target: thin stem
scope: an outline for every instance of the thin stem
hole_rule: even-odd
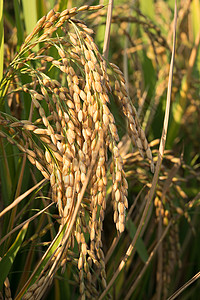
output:
[[[194,276],[180,288],[171,296],[166,300],[173,300],[179,296],[183,291],[195,281],[200,278],[200,272],[199,272]]]
[[[154,176],[152,181],[152,185],[146,200],[146,205],[139,225],[135,235],[124,257],[118,267],[118,268],[108,284],[107,287],[101,295],[99,299],[100,300],[104,298],[104,297],[112,286],[118,276],[124,267],[128,258],[129,258],[133,250],[140,235],[142,228],[144,225],[149,209],[151,203],[155,192],[161,166],[163,158],[166,140],[167,131],[168,127],[169,116],[171,97],[172,85],[173,71],[175,51],[176,32],[177,14],[177,8],[176,1],[175,1],[174,24],[174,29],[173,34],[174,32],[173,41],[173,47],[170,67],[169,76],[168,88],[167,99],[165,114],[163,128],[159,150],[158,158],[157,162]]]
[[[111,19],[112,21],[112,13],[114,2],[114,0],[111,0],[108,5],[107,18],[106,22],[106,26],[104,40],[103,55],[105,59],[108,59],[109,47],[110,39]]]
[[[133,291],[135,290],[138,285],[138,284],[145,272],[153,258],[161,244],[169,229],[172,224],[172,222],[169,222],[168,226],[167,226],[159,240],[152,252],[150,253],[149,257],[144,266],[142,270],[135,281],[125,298],[124,300],[128,300],[132,295]]]

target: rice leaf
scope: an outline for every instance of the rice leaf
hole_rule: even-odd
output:
[[[20,248],[23,241],[28,227],[28,223],[23,226],[16,238],[14,243],[12,245],[8,251],[4,256],[0,262],[0,268],[1,272],[0,279],[0,289],[2,288],[3,284],[3,283],[8,275],[9,272],[12,266],[16,256]]]
[[[148,16],[153,20],[154,20],[155,13],[154,10],[155,4],[154,6],[154,1],[152,0],[142,0],[141,2],[140,0],[141,9],[142,13]]]
[[[67,9],[68,4],[68,0],[60,0],[59,3],[59,11],[63,11],[63,10]]]
[[[1,164],[0,171],[0,175],[2,187],[2,198],[5,202],[5,205],[8,205],[10,197],[11,197],[12,187],[13,186],[11,177],[9,163],[10,161],[10,159],[8,163],[8,155],[12,153],[12,146],[11,148],[9,144],[5,149],[5,146],[2,140],[0,140],[0,166]]]
[[[195,41],[194,40],[194,45],[191,51],[186,72],[182,80],[180,91],[180,93],[177,98],[172,108],[173,114],[171,115],[173,115],[169,132],[168,137],[167,145],[168,147],[172,147],[174,140],[177,136],[179,132],[181,125],[182,120],[188,101],[188,91],[189,91],[192,84],[191,79],[192,81],[192,73],[195,72],[196,62],[197,62],[199,66],[199,57],[200,31],[198,26],[198,31],[196,37],[194,37]],[[198,25],[199,21],[197,17],[196,20],[195,24]],[[199,77],[199,72],[196,68],[197,77]]]
[[[26,34],[28,35],[33,29],[34,27],[37,22],[37,5],[36,0],[29,1],[23,0],[22,0],[23,8],[23,13],[25,21]]]
[[[23,44],[24,38],[24,32],[23,23],[21,17],[21,13],[20,9],[19,0],[14,0],[14,7],[16,23],[17,31],[18,46],[21,46],[22,42]]]
[[[136,243],[136,249],[141,259],[145,264],[148,259],[148,253],[146,248],[144,244],[142,239],[139,237]],[[136,227],[132,221],[133,220],[129,219],[128,220],[126,224],[126,227],[130,235],[131,239],[133,239],[136,232]]]
[[[194,40],[197,35],[200,27],[200,4],[199,0],[194,0],[193,2],[192,0],[191,9],[191,18],[193,30],[194,38]]]
[[[61,242],[67,226],[67,224],[63,227],[62,231],[60,231],[52,242],[51,244],[36,267],[32,275],[26,283],[22,289],[19,293],[16,298],[16,300],[21,299],[22,296],[25,292],[28,287],[35,282],[47,264],[53,254],[54,254]]]
[[[39,19],[44,16],[47,12],[45,3],[43,2],[45,1],[36,0],[37,14],[38,19]]]
[[[52,9],[54,6],[56,1],[54,0],[50,0],[45,2],[49,2],[47,3],[48,5],[48,9]]]

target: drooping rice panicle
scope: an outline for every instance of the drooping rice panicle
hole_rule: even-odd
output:
[[[31,121],[9,119],[5,114],[0,114],[0,123],[3,127],[0,136],[17,146],[19,150],[26,154],[31,164],[35,166],[50,183],[52,200],[56,203],[60,219],[60,229],[71,221],[77,202],[81,199],[81,205],[68,241],[56,251],[48,263],[48,268],[27,291],[22,299],[41,299],[46,289],[52,282],[54,276],[59,267],[64,268],[69,247],[74,247],[74,235],[78,244],[79,254],[77,261],[77,268],[79,272],[79,283],[81,299],[88,297],[97,297],[101,290],[106,289],[106,274],[102,240],[102,233],[106,207],[107,177],[109,164],[108,157],[110,151],[112,158],[110,169],[112,176],[112,199],[114,211],[114,220],[117,229],[121,234],[125,229],[125,219],[128,206],[127,194],[128,185],[123,167],[123,161],[118,148],[119,137],[113,114],[109,107],[110,99],[110,94],[114,88],[115,93],[122,106],[124,114],[128,121],[129,132],[133,137],[140,152],[145,151],[147,156],[151,161],[151,166],[153,171],[152,155],[144,133],[140,126],[136,111],[127,95],[123,73],[114,64],[110,64],[110,69],[116,78],[114,85],[111,77],[107,71],[106,63],[91,35],[95,33],[83,22],[72,17],[83,11],[92,11],[103,7],[85,5],[79,8],[67,9],[61,13],[52,10],[45,16],[39,20],[33,31],[25,40],[12,64],[16,75],[20,72],[29,76],[31,82],[17,87],[15,92],[20,92],[28,95],[34,114]],[[87,173],[98,144],[100,144],[95,164],[90,175],[90,180],[82,199],[81,191],[87,179]],[[51,77],[51,69],[59,71],[58,81]],[[42,47],[36,52],[31,51],[35,45],[42,43]],[[55,57],[50,55],[51,48],[56,53]],[[89,233],[89,242],[85,237]],[[59,35],[54,34],[59,30]]]

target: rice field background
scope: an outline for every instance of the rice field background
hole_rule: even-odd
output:
[[[6,1],[0,0],[0,224],[0,299],[82,299],[146,299],[150,300],[198,299],[200,290],[200,260],[199,256],[200,238],[199,224],[200,178],[200,0],[179,0],[176,5],[174,0],[97,1],[51,0],[14,0]]]

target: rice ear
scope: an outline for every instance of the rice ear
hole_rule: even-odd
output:
[[[108,182],[108,150],[112,155],[112,166],[111,170],[112,182],[112,200],[114,211],[114,220],[118,232],[122,233],[125,229],[128,188],[124,170],[123,161],[118,149],[119,136],[113,113],[109,107],[110,99],[110,93],[113,88],[113,81],[106,66],[107,62],[98,49],[92,37],[93,31],[82,22],[73,18],[78,12],[100,9],[101,5],[96,7],[86,5],[79,8],[75,7],[57,14],[53,9],[45,16],[39,20],[32,32],[26,39],[18,54],[12,63],[20,76],[21,71],[29,77],[31,83],[27,83],[18,89],[31,99],[31,108],[39,118],[32,122],[6,120],[6,116],[1,116],[5,123],[5,131],[12,131],[12,137],[2,131],[1,136],[17,146],[22,152],[26,154],[31,164],[35,166],[50,184],[51,190],[51,200],[58,208],[60,228],[57,238],[59,242],[52,256],[49,256],[50,247],[40,261],[45,261],[48,266],[38,277],[37,272],[41,268],[39,263],[16,299],[18,299],[23,295],[22,299],[40,299],[52,280],[58,269],[65,264],[68,249],[74,245],[74,237],[76,237],[79,249],[79,257],[77,261],[77,269],[79,270],[80,292],[82,298],[88,293],[95,297],[99,294],[99,283],[92,269],[96,270],[100,276],[100,290],[105,289],[106,285],[106,275],[102,239],[102,231],[106,208],[106,198]],[[144,133],[140,126],[135,109],[130,102],[125,87],[123,74],[115,64],[109,64],[111,70],[118,79],[115,83],[116,96],[121,101],[124,113],[128,120],[130,132],[134,137],[140,152],[145,151],[148,157],[152,161],[151,152]],[[58,70],[60,76],[58,81],[52,78],[49,69]],[[30,49],[43,42],[43,47],[32,54]],[[50,50],[56,51],[57,58],[48,55]],[[62,230],[64,235],[62,242],[58,236]],[[89,240],[86,244],[85,233],[89,234]],[[33,65],[41,65],[36,69]],[[84,217],[87,211],[88,217]],[[48,262],[45,256],[49,257]]]

